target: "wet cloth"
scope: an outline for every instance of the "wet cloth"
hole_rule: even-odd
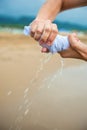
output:
[[[65,50],[69,47],[70,44],[69,43],[68,36],[65,36],[57,35],[54,41],[53,40],[53,44],[50,46],[44,43],[45,44],[39,44],[43,47],[48,48],[48,49],[51,53],[55,53]],[[24,34],[26,35],[30,35],[31,30],[30,26],[25,26],[24,29]]]

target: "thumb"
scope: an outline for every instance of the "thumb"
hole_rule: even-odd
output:
[[[79,44],[80,41],[78,37],[75,33],[71,34],[69,36],[69,41],[72,48],[76,48],[80,43]]]
[[[77,51],[86,61],[87,59],[87,45],[82,42],[78,39],[78,37],[73,34],[69,37],[71,47]]]

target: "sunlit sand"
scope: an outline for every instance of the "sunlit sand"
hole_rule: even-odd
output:
[[[8,33],[2,32],[4,33],[0,33],[0,130],[81,130],[87,128],[87,64],[85,61],[73,59],[65,59],[61,58],[58,54],[42,54],[40,51],[41,47],[31,38],[25,36],[21,34],[14,34]],[[87,34],[83,35],[80,35],[81,40],[87,44]]]

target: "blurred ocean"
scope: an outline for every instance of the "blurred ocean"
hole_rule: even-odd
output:
[[[37,14],[39,9],[45,0],[0,0],[0,91],[0,130],[87,130],[87,70],[87,62],[77,59],[71,59],[69,58],[65,59],[61,58],[58,54],[53,55],[49,53],[50,54],[45,54],[41,53],[41,47],[37,44],[37,42],[30,37],[26,37],[19,34],[23,34],[23,29],[25,25],[29,25],[33,21]],[[78,38],[80,38],[82,42],[87,43],[87,33],[85,36],[85,32],[87,32],[87,7],[83,7],[85,8],[80,8],[63,12],[57,16],[54,22],[58,25],[59,31],[64,32],[69,32],[76,31],[82,36]]]
[[[3,30],[8,31],[13,31],[14,33],[14,30],[19,33],[21,33],[21,31],[22,31],[24,26],[27,25],[28,25],[36,18],[32,16],[27,17],[27,16],[20,17],[16,18],[18,17],[14,18],[16,17],[6,16],[0,16],[0,31],[5,31]],[[81,25],[69,22],[64,22],[56,19],[54,22],[55,23],[59,26],[58,27],[59,31],[64,31],[62,32],[67,31],[72,31],[74,30],[77,31],[75,30],[80,31],[87,32],[87,26],[85,25]],[[13,29],[14,28],[16,29]]]
[[[45,1],[46,0],[14,0],[16,1],[8,0],[0,0],[0,27],[8,27],[13,28],[13,27],[18,28],[22,28],[23,30],[24,25],[27,25],[32,22],[38,13],[39,10]],[[78,8],[65,11],[61,13],[56,17],[55,22],[58,26],[58,29],[61,31],[73,31],[71,30],[83,31],[87,32],[87,7],[82,7]],[[0,29],[1,32],[1,28]]]

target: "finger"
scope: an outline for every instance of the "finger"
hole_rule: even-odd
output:
[[[52,24],[52,31],[48,39],[47,40],[47,44],[50,45],[52,44],[58,33],[57,25],[56,24]]]
[[[37,27],[35,31],[34,39],[38,41],[39,41],[43,32],[44,26],[44,22],[40,22]]]
[[[51,32],[51,22],[49,20],[45,22],[44,30],[40,40],[41,45],[42,43],[46,43],[46,42]]]
[[[71,38],[74,38],[78,41],[80,41],[76,33],[73,33],[71,36]]]
[[[38,21],[36,20],[35,20],[30,24],[31,28],[31,33],[29,34],[33,37],[34,37],[36,29],[38,25]]]
[[[48,53],[50,51],[46,48],[42,48],[41,51],[43,53]]]
[[[83,44],[81,44],[81,42],[77,36],[77,34],[76,36],[73,32],[73,34],[69,35],[69,40],[70,44],[73,49],[77,49],[75,48],[80,49],[81,48],[82,49],[83,48]]]
[[[73,33],[70,38],[69,36],[70,42],[70,43],[73,48],[74,49],[85,59],[87,59],[87,45],[86,45],[79,40],[77,39],[79,38],[74,37]]]

